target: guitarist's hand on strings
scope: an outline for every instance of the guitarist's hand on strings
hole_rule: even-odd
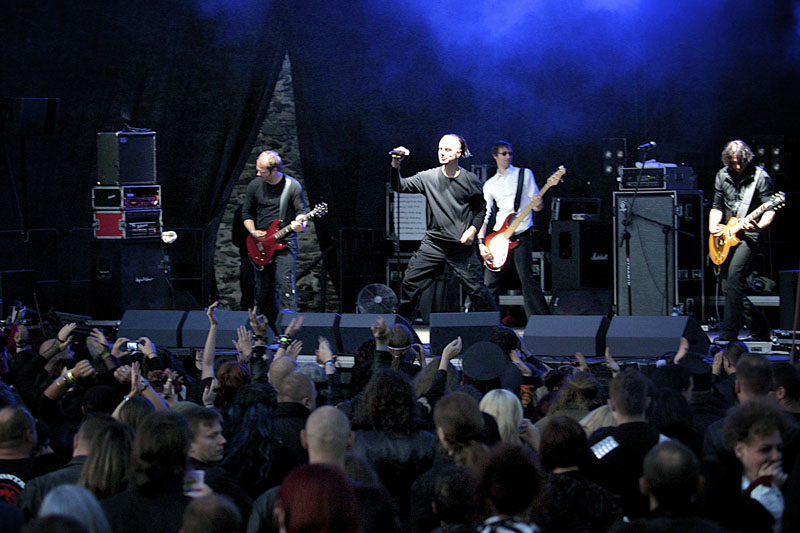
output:
[[[493,258],[490,249],[483,243],[479,243],[478,249],[481,256],[483,260],[488,262],[492,262]]]
[[[258,241],[262,241],[266,238],[267,234],[268,233],[264,230],[262,230],[256,229],[249,233]]]

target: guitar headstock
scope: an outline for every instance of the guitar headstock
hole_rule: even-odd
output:
[[[778,209],[784,206],[785,202],[786,196],[784,192],[777,192],[771,196],[769,201],[767,203],[767,210],[771,209],[773,210]]]
[[[323,203],[318,204],[305,216],[308,218],[312,218],[322,216],[328,212],[328,208],[327,204],[323,202]]]
[[[547,180],[547,184],[550,186],[554,186],[561,182],[563,176],[566,172],[565,166],[561,165]]]

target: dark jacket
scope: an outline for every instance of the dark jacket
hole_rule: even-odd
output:
[[[24,489],[19,495],[15,503],[22,511],[26,522],[36,517],[41,506],[42,502],[49,491],[58,486],[66,484],[77,484],[82,469],[87,457],[85,456],[78,456],[72,458],[64,467],[44,475],[32,479],[26,484]]]

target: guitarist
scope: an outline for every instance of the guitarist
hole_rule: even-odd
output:
[[[523,207],[533,202],[533,211],[543,210],[543,201],[531,170],[518,168],[511,164],[513,153],[510,143],[501,140],[494,143],[491,148],[491,154],[497,164],[497,172],[483,185],[483,192],[487,207],[487,213],[479,234],[478,242],[480,255],[486,260],[491,254],[489,249],[484,243],[485,236],[494,231],[499,231],[510,214],[518,212]],[[517,229],[514,237],[521,243],[510,251],[510,256],[505,268],[509,268],[511,260],[521,283],[526,316],[550,314],[545,298],[533,274],[532,265],[532,241],[533,213],[530,213]],[[503,270],[496,272],[484,267],[484,281],[496,303]],[[496,209],[494,229],[486,231],[492,213]]]
[[[291,220],[291,225],[294,232],[302,231],[306,225],[294,219],[299,215],[304,214],[306,206],[302,187],[297,180],[281,172],[282,160],[275,151],[264,151],[259,156],[256,163],[256,177],[248,184],[242,210],[242,218],[244,227],[252,236],[261,241],[268,237],[266,230],[274,220]],[[296,287],[296,266],[297,238],[295,232],[285,239],[286,248],[276,250],[271,262],[259,269],[254,267],[255,301],[259,311],[265,315],[273,331],[277,331],[277,317],[281,309],[297,310]]]
[[[743,218],[749,213],[770,199],[773,189],[772,181],[764,169],[753,164],[753,152],[743,140],[734,140],[727,144],[722,153],[722,161],[725,166],[716,174],[712,207],[709,214],[709,231],[716,237],[721,236],[730,217]],[[771,223],[775,214],[774,210],[764,211],[758,222],[744,224],[741,244],[732,248],[726,261],[722,267],[725,297],[724,321],[717,340],[722,342],[736,340],[745,315],[755,311],[752,316],[751,333],[755,339],[769,340],[769,325],[763,315],[755,310],[752,304],[744,295],[747,274],[751,260],[759,244],[761,231]]]

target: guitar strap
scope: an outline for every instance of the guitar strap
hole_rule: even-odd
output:
[[[288,210],[288,205],[291,193],[296,184],[294,179],[284,174],[285,182],[283,190],[281,194],[280,203],[280,213],[279,217],[281,221],[285,221]]]
[[[514,212],[517,213],[519,209],[520,205],[522,192],[523,188],[524,168],[519,168],[518,173],[518,181],[517,188],[514,205]]]
[[[738,207],[736,217],[741,219],[747,216],[756,188],[761,178],[761,174],[758,168],[755,169],[753,180],[746,187],[743,192],[741,201]]]

